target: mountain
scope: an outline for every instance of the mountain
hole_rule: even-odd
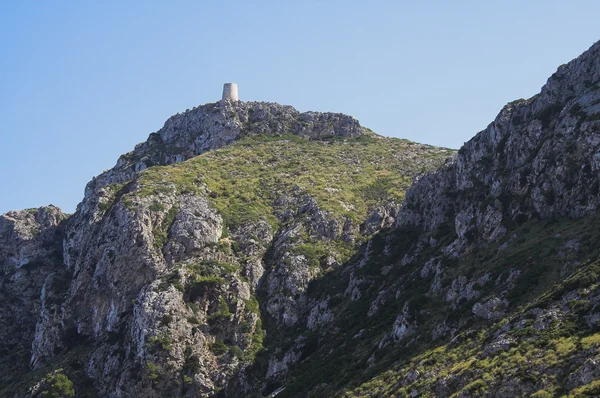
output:
[[[208,397],[224,387],[266,350],[267,321],[283,329],[296,325],[310,308],[305,292],[310,281],[342,266],[372,234],[393,224],[397,209],[414,177],[440,166],[454,151],[378,136],[347,115],[311,112],[300,114],[291,107],[265,103],[223,101],[198,107],[168,119],[164,127],[119,160],[114,168],[91,180],[76,213],[67,217],[54,206],[8,213],[0,218],[0,253],[3,287],[0,320],[10,327],[1,338],[4,395],[20,393],[47,376],[67,375],[81,396],[164,396],[168,394]],[[34,395],[51,387],[47,379],[33,388]],[[64,373],[52,374],[60,366]]]
[[[438,170],[421,178],[408,191],[393,228],[375,235],[347,266],[317,281],[308,298],[320,303],[319,313],[330,313],[331,326],[323,328],[315,351],[281,380],[282,396],[365,396],[493,396],[600,396],[599,340],[600,312],[598,229],[600,145],[600,43],[594,44],[586,53],[558,69],[536,97],[507,104],[494,121],[460,149],[455,157]]]
[[[376,135],[348,115],[298,112],[290,107],[267,103],[223,101],[194,108],[169,119],[163,128],[118,161],[115,167],[92,180],[75,214],[67,216],[53,206],[6,213],[0,219],[0,313],[1,391],[3,396],[140,396],[415,397],[600,396],[600,249],[600,214],[600,41],[576,59],[558,68],[536,97],[507,104],[492,123],[457,152]]]

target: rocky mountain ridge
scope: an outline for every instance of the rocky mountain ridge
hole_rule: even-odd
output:
[[[456,152],[373,135],[349,117],[332,114],[299,114],[290,108],[272,104],[223,102],[204,106],[170,119],[162,130],[88,185],[85,199],[69,219],[53,208],[10,213],[0,218],[2,293],[11,306],[0,307],[0,317],[13,326],[16,318],[35,317],[35,333],[31,321],[2,335],[3,368],[32,353],[32,371],[6,375],[4,392],[38,394],[57,385],[57,367],[74,381],[78,396],[330,396],[471,396],[597,396],[600,392],[600,260],[598,219],[600,142],[600,41],[574,61],[560,67],[536,97],[507,104],[495,120]],[[32,350],[17,342],[15,335],[32,342]]]
[[[562,67],[550,78],[540,94],[528,100],[515,101],[504,107],[494,122],[465,145],[458,154],[437,171],[421,177],[410,188],[396,218],[395,229],[375,235],[357,258],[317,283],[308,299],[316,303],[310,315],[326,320],[319,330],[318,347],[307,359],[300,360],[305,349],[291,338],[281,338],[273,346],[282,347],[279,361],[269,362],[274,366],[285,366],[277,396],[506,396],[560,396],[572,393],[578,396],[596,396],[598,375],[596,335],[599,304],[597,300],[598,254],[592,242],[599,232],[593,227],[598,201],[598,145],[600,44],[596,44],[574,61]],[[528,365],[509,361],[525,354]],[[558,358],[549,356],[553,349],[561,350],[568,345]],[[310,330],[296,332],[296,336],[306,336]],[[493,364],[483,359],[495,356]],[[344,389],[356,382],[360,387]],[[365,317],[371,321],[351,322]],[[542,376],[545,372],[553,375],[551,379]]]
[[[597,218],[600,102],[600,42],[576,59],[560,67],[536,97],[507,104],[495,120],[460,149],[458,154],[437,171],[421,177],[406,193],[406,198],[397,215],[395,229],[372,238],[361,257],[332,278],[345,278],[344,297],[364,302],[363,313],[372,318],[384,309],[393,311],[371,327],[327,336],[341,342],[371,334],[365,343],[374,355],[347,357],[364,370],[351,372],[353,379],[368,378],[386,366],[394,369],[351,391],[337,395],[352,396],[554,396],[596,396],[598,392],[597,344],[593,344],[598,326],[598,254],[592,242],[598,232],[593,225]],[[354,309],[348,307],[329,313],[332,319],[347,319]],[[317,367],[337,360],[332,353],[309,366]],[[430,350],[419,356],[411,347],[428,342]],[[560,350],[567,340],[570,347],[557,358],[547,356],[553,349]],[[510,359],[524,354],[529,365],[510,363]],[[325,302],[335,288],[316,296]],[[305,366],[298,374],[316,375]],[[494,365],[483,360],[489,356],[497,357]],[[329,386],[322,391],[327,395],[337,391]],[[542,376],[545,372],[554,375],[550,380]],[[323,312],[331,311],[331,306],[321,306]],[[288,389],[300,388],[294,382]],[[391,357],[399,362],[390,366]]]
[[[455,161],[441,170],[426,177],[408,196],[423,201],[449,202],[453,194],[475,189],[478,197],[472,197],[471,201],[494,200],[503,196],[516,196],[529,211],[521,215],[518,204],[512,204],[511,216],[546,218],[556,216],[580,217],[596,210],[598,189],[595,173],[599,167],[598,140],[595,134],[600,113],[600,101],[598,87],[600,80],[600,71],[597,65],[600,47],[596,44],[575,60],[560,67],[544,86],[539,94],[528,100],[518,100],[506,105],[490,125],[462,147]],[[444,222],[440,217],[428,212],[429,203],[423,203],[412,212],[411,205],[404,206],[406,223],[423,223],[427,230]],[[482,215],[471,212],[462,217],[466,219],[495,218],[491,213]],[[444,213],[443,205],[433,206],[440,215]]]

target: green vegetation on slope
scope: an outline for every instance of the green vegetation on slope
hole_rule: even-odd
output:
[[[90,352],[90,347],[80,346],[59,353],[51,363],[47,363],[35,369],[29,369],[27,360],[31,354],[28,350],[22,349],[0,358],[0,368],[4,370],[0,376],[0,397],[11,397],[18,393],[27,391],[36,383],[43,381],[43,386],[39,391],[41,397],[72,397],[75,390],[79,396],[95,396],[92,382],[85,373],[85,365]],[[11,366],[10,360],[15,360],[9,356],[14,355],[22,358],[18,363],[23,366],[17,367]]]
[[[367,136],[350,139],[339,139],[325,142],[308,141],[293,135],[276,137],[253,137],[204,154],[179,164],[161,167],[153,167],[141,173],[138,182],[141,189],[133,195],[144,196],[175,190],[180,193],[200,191],[202,186],[206,187],[210,198],[228,226],[233,227],[265,216],[271,224],[278,224],[274,215],[275,207],[273,201],[285,195],[293,196],[298,192],[312,196],[321,209],[355,219],[364,219],[368,211],[381,202],[394,200],[401,203],[413,176],[440,166],[454,151],[413,143],[405,140]]]
[[[42,387],[40,390],[42,397],[53,398],[71,398],[75,396],[75,391],[72,383],[67,376],[62,373],[62,369],[59,369],[54,372],[46,376],[42,381]]]
[[[588,320],[600,293],[600,248],[596,243],[600,238],[600,217],[593,216],[584,220],[558,219],[528,222],[507,234],[504,240],[487,245],[478,245],[479,249],[456,259],[445,259],[442,286],[446,286],[459,275],[467,275],[471,281],[485,274],[491,275],[490,282],[474,286],[483,295],[500,294],[507,289],[510,302],[507,316],[494,323],[475,317],[471,311],[475,300],[463,301],[454,309],[443,298],[431,293],[432,277],[419,275],[424,260],[437,254],[434,249],[425,249],[414,264],[400,265],[403,256],[416,241],[420,231],[398,230],[373,237],[371,258],[354,276],[368,280],[361,290],[362,297],[358,301],[334,300],[337,332],[318,339],[314,354],[297,366],[278,397],[318,396],[371,397],[410,396],[415,390],[419,397],[452,396],[482,396],[510,383],[536,393],[535,397],[598,397],[599,385],[593,382],[575,389],[567,387],[570,375],[579,369],[587,358],[600,356],[600,336],[596,326],[589,328]],[[409,304],[410,320],[416,322],[417,332],[401,343],[392,342],[377,348],[405,303]],[[349,282],[336,271],[312,282],[309,292],[316,299],[324,294],[341,298]],[[395,299],[385,304],[376,315],[369,317],[367,311],[379,292],[384,290],[399,292]],[[455,337],[431,338],[436,326],[445,325],[452,329],[460,324],[467,326]],[[489,351],[489,347],[501,335],[509,342],[505,348]],[[380,246],[387,240],[399,243],[386,255]],[[548,313],[549,319],[540,322],[534,314]],[[394,267],[383,275],[381,271],[385,265]],[[274,346],[285,344],[285,340],[270,343]]]

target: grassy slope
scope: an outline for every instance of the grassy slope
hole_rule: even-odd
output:
[[[406,140],[369,135],[356,138],[334,139],[327,141],[309,141],[293,135],[272,137],[256,136],[207,153],[179,164],[151,168],[141,173],[137,181],[140,190],[124,196],[125,201],[134,201],[135,197],[155,195],[164,192],[195,192],[208,191],[209,199],[222,216],[227,227],[232,228],[261,219],[267,220],[276,232],[283,224],[274,214],[288,210],[285,206],[275,206],[275,200],[288,195],[297,199],[310,194],[321,210],[330,211],[334,216],[351,218],[359,225],[373,208],[390,201],[402,202],[405,190],[411,185],[414,176],[441,166],[446,158],[454,154],[452,150],[414,143]],[[356,251],[356,243],[339,240],[325,241],[318,237],[304,236],[303,241],[307,244],[296,247],[296,254],[305,254],[314,264],[328,252],[334,251],[341,262],[347,259]]]
[[[138,182],[142,189],[137,195],[146,195],[172,189],[164,184],[173,182],[179,192],[196,192],[199,184],[204,184],[210,192],[211,200],[224,218],[227,225],[234,226],[266,216],[273,223],[278,223],[273,215],[273,200],[284,194],[293,195],[295,191],[300,190],[314,197],[321,209],[356,219],[364,219],[368,211],[381,202],[394,200],[401,203],[414,175],[439,167],[454,151],[414,143],[406,140],[368,136],[322,142],[308,141],[293,135],[278,137],[254,137],[202,155],[182,163],[163,167],[153,167],[141,173]]]

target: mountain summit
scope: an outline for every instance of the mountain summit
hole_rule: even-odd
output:
[[[291,134],[311,140],[319,140],[337,137],[357,137],[366,133],[357,120],[349,116],[337,113],[299,112],[292,107],[274,103],[233,101],[225,100],[215,103],[206,104],[170,117],[159,131],[151,134],[146,142],[137,145],[133,151],[121,156],[115,167],[93,179],[86,188],[86,196],[98,188],[132,179],[135,173],[155,165],[166,165],[183,161],[231,143],[240,139],[258,135],[265,136],[278,136],[284,134]]]

